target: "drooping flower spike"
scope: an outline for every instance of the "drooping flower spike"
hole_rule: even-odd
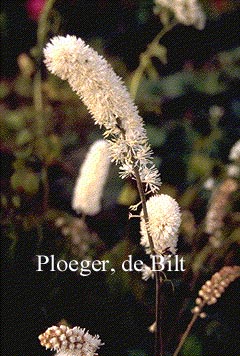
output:
[[[150,189],[154,193],[158,191],[161,184],[160,179],[160,175],[153,163],[152,158],[152,152],[148,143],[147,137],[142,118],[139,116],[138,111],[121,79],[115,73],[106,60],[84,42],[82,39],[67,35],[66,37],[60,36],[54,37],[47,45],[44,51],[45,59],[45,63],[49,71],[63,79],[68,81],[71,87],[79,96],[87,107],[93,117],[96,124],[105,128],[104,136],[108,138],[110,155],[113,162],[120,164],[121,177],[125,178],[130,176],[135,178],[135,168],[139,172],[141,180],[146,186],[146,190]]]

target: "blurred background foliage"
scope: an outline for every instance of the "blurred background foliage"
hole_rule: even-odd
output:
[[[121,272],[121,263],[131,253],[135,259],[149,260],[139,245],[139,224],[137,220],[128,220],[128,206],[138,201],[137,191],[133,181],[120,181],[117,168],[112,165],[103,200],[103,211],[96,216],[86,218],[86,223],[71,209],[71,196],[79,168],[91,143],[101,137],[101,131],[95,127],[86,109],[66,83],[48,74],[43,64],[36,65],[37,22],[44,0],[18,1],[2,1],[0,21],[2,37],[2,75],[0,84],[1,110],[1,209],[3,295],[2,318],[3,324],[2,353],[9,356],[38,355],[47,354],[38,344],[37,335],[49,326],[63,320],[71,325],[80,325],[100,334],[105,345],[100,353],[106,356],[144,356],[152,354],[153,335],[147,330],[154,320],[154,281],[142,282],[140,274]],[[227,202],[222,229],[217,236],[209,236],[204,228],[213,190],[228,178],[229,149],[240,137],[240,112],[239,89],[240,68],[239,25],[239,3],[231,0],[204,0],[202,3],[208,19],[205,29],[201,31],[178,24],[162,38],[161,44],[148,62],[137,93],[136,102],[145,121],[148,135],[163,182],[161,192],[175,197],[181,206],[183,218],[178,247],[186,262],[187,272],[170,272],[168,276],[176,287],[173,294],[171,283],[164,284],[165,310],[164,316],[166,355],[171,355],[191,316],[191,310],[199,288],[213,273],[224,265],[238,264],[240,236],[239,191],[235,190]],[[60,34],[73,34],[81,37],[107,58],[117,73],[130,85],[133,72],[139,64],[139,57],[161,28],[160,20],[153,12],[153,3],[149,0],[67,0],[57,0],[51,15],[49,35]],[[237,312],[239,307],[239,285],[236,281],[214,306],[209,307],[207,318],[197,322],[181,352],[181,356],[238,356]],[[93,258],[108,259],[117,270],[115,275],[96,273],[84,278],[74,273],[48,272],[36,273],[36,254],[55,255],[57,259],[80,259]],[[41,85],[44,105],[41,120],[38,120],[34,100],[34,77],[40,68],[42,79]]]

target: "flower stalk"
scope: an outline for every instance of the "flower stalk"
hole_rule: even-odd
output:
[[[47,34],[49,30],[49,26],[48,19],[54,4],[56,0],[47,0],[44,6],[39,19],[37,31],[37,45],[32,51],[36,61],[37,69],[33,79],[33,99],[35,111],[35,127],[36,125],[37,150],[43,160],[43,164],[41,172],[41,177],[43,185],[43,197],[42,208],[45,213],[48,207],[49,185],[46,162],[44,160],[43,144],[45,132],[45,127],[43,107],[42,85],[41,72],[40,68],[42,56],[42,52],[46,39]]]
[[[145,52],[143,52],[140,56],[140,61],[139,65],[136,70],[135,70],[131,79],[130,86],[129,90],[132,97],[134,100],[136,98],[138,90],[140,83],[148,64],[148,58],[149,60],[152,56],[154,48],[164,36],[164,35],[172,29],[176,24],[177,23],[173,22],[165,25],[160,32],[159,32],[148,46]]]
[[[174,356],[178,355],[182,347],[194,324],[198,317],[205,318],[206,314],[201,312],[205,305],[210,305],[215,304],[224,292],[231,282],[240,277],[240,266],[224,266],[221,270],[213,275],[210,280],[206,281],[199,291],[198,296],[196,299],[196,306],[192,310],[193,316],[184,333],[182,336],[180,341],[173,355]]]
[[[155,273],[155,316],[156,323],[155,334],[155,351],[154,356],[163,356],[163,350],[162,327],[162,315],[161,294],[161,290],[162,280],[160,271],[158,269],[159,265],[157,262],[156,266],[157,270]],[[148,224],[149,220],[146,202],[146,197],[144,192],[143,185],[140,178],[139,172],[137,168],[135,168],[134,171],[136,179],[137,186],[141,201],[144,220],[146,225]],[[151,235],[147,228],[147,232],[151,253],[152,255],[156,255],[153,240]]]

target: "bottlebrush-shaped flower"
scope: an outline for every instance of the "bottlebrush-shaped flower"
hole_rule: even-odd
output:
[[[180,209],[178,204],[174,199],[167,195],[162,194],[150,197],[146,202],[149,219],[148,223],[146,223],[143,217],[143,212],[141,212],[140,233],[141,231],[141,243],[146,249],[146,253],[151,253],[148,236],[148,231],[152,237],[155,253],[163,256],[166,251],[175,255],[178,238],[178,230],[180,226],[181,222],[181,218]]]
[[[67,35],[66,37],[58,36],[53,38],[47,45],[44,51],[45,59],[45,63],[49,71],[63,79],[68,81],[72,89],[78,94],[98,125],[105,128],[104,136],[108,138],[110,154],[113,162],[121,164],[120,170],[123,178],[130,176],[135,177],[135,169],[137,168],[141,173],[142,182],[146,184],[146,189],[150,188],[152,192],[156,192],[159,188],[160,184],[160,176],[152,161],[152,152],[148,143],[147,137],[142,118],[139,116],[138,111],[121,79],[115,73],[106,60],[79,38]]]
[[[101,201],[103,190],[108,174],[110,162],[108,146],[107,142],[103,140],[97,140],[90,148],[83,163],[80,168],[79,174],[74,188],[72,202],[72,206],[75,211],[84,213],[86,215],[95,215],[100,212],[101,208]]]
[[[220,231],[224,224],[224,218],[226,214],[227,210],[226,211],[227,205],[230,201],[232,193],[238,189],[238,184],[235,180],[231,178],[227,178],[213,191],[212,196],[210,201],[210,205],[206,216],[205,223],[205,232],[209,234],[215,234]]]
[[[70,328],[64,325],[58,326],[53,326],[47,329],[43,334],[39,335],[39,339],[42,346],[46,347],[48,349],[57,351],[58,355],[71,356],[92,356],[97,355],[96,351],[102,344],[99,335],[91,336],[89,332],[84,329],[78,327]]]

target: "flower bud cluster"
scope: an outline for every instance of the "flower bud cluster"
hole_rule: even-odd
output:
[[[220,298],[222,294],[232,281],[233,282],[236,278],[240,277],[240,266],[224,266],[220,271],[215,273],[201,288],[195,301],[196,305],[192,310],[192,313],[197,314],[201,317],[205,317],[206,315],[205,313],[201,313],[202,309],[204,305],[211,305],[216,303],[218,298]]]
[[[98,335],[93,336],[83,329],[78,327],[70,328],[64,325],[58,326],[53,326],[47,329],[43,334],[39,335],[39,339],[42,346],[46,347],[46,349],[54,350],[58,352],[62,352],[65,351],[69,353],[69,355],[76,356],[91,356],[95,355],[96,350],[102,345],[101,341]]]

